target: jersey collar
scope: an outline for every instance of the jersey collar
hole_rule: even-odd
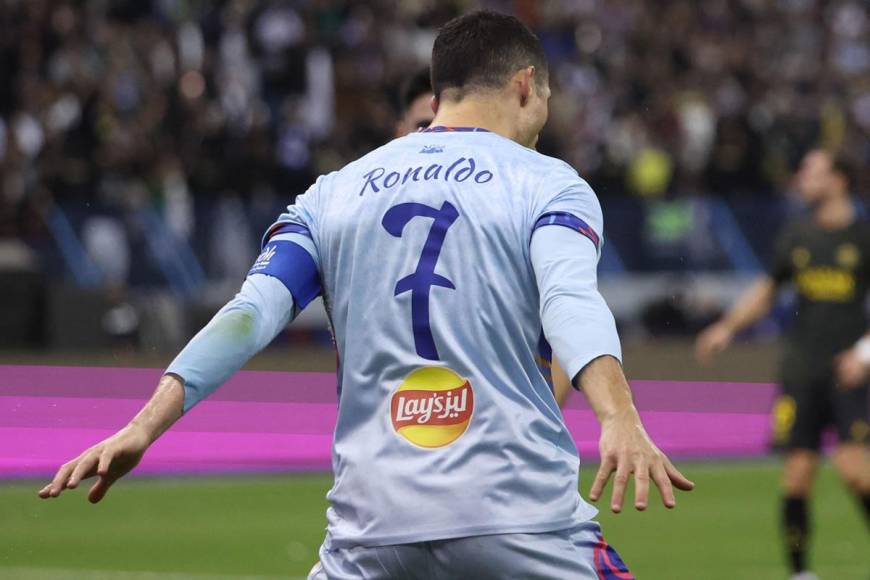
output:
[[[418,131],[423,133],[430,132],[484,132],[489,133],[489,130],[477,127],[454,127],[444,126],[438,125],[440,126],[433,126],[425,128],[422,128]]]

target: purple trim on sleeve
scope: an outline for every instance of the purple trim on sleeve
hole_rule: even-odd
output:
[[[313,237],[309,229],[305,226],[294,223],[279,223],[274,225],[269,229],[264,237],[263,246],[273,237],[280,234],[297,233],[313,239]]]
[[[532,231],[544,226],[555,225],[563,226],[577,231],[592,241],[596,248],[596,250],[600,249],[600,239],[597,233],[583,220],[569,213],[563,212],[551,212],[543,215],[536,221]]]

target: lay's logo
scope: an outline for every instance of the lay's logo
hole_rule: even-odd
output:
[[[426,448],[436,448],[448,445],[455,441],[466,431],[473,413],[474,401],[474,393],[470,382],[449,369],[437,367],[424,367],[410,373],[392,396],[390,410],[392,424],[396,432],[414,445]]]

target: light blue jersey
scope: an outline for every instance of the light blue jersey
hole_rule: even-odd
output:
[[[281,216],[266,236],[264,249],[241,292],[167,369],[185,379],[185,411],[212,390],[235,369],[213,370],[217,363],[205,359],[206,341],[229,340],[220,320],[244,318],[252,339],[222,364],[232,366],[265,345],[291,316],[319,292],[323,295],[339,354],[339,410],[333,449],[334,485],[328,496],[328,546],[377,546],[491,534],[545,532],[572,528],[597,513],[577,493],[579,456],[556,403],[548,380],[550,351],[545,334],[570,377],[576,375],[588,362],[602,355],[621,356],[612,316],[597,291],[595,275],[603,228],[600,206],[590,187],[567,165],[484,130],[429,130],[397,139],[340,170],[322,177]]]

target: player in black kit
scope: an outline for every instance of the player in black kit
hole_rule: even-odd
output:
[[[839,438],[832,460],[847,485],[861,501],[870,524],[870,469],[867,378],[870,373],[870,342],[865,307],[870,280],[870,224],[858,221],[849,191],[850,181],[847,166],[837,157],[823,150],[812,150],[804,158],[796,177],[797,190],[812,212],[808,220],[787,225],[781,233],[769,271],[756,282],[720,320],[705,330],[697,339],[696,348],[699,359],[706,361],[729,345],[736,334],[768,314],[779,287],[791,282],[799,294],[796,319],[787,337],[781,368],[782,394],[774,407],[774,430],[777,443],[786,450],[782,484],[784,529],[794,580],[817,578],[807,570],[806,555],[809,533],[808,500],[819,459],[822,431],[834,426]]]

